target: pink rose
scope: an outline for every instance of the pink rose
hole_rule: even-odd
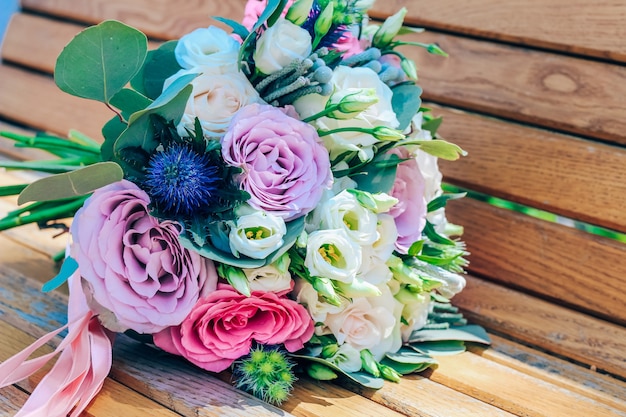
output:
[[[149,196],[132,183],[126,180],[98,189],[77,213],[71,228],[71,233],[74,241],[71,250],[71,256],[77,260],[83,281],[83,286],[92,309],[100,314],[101,322],[114,331],[134,330],[140,333],[155,333],[167,327],[180,324],[189,313],[200,296],[216,289],[217,275],[212,262],[182,247],[178,239],[180,231],[178,223],[168,221],[161,222],[148,214]]]
[[[287,114],[289,110],[279,109],[269,105],[252,104],[243,108],[236,113],[227,132],[221,140],[223,158],[229,164],[240,168],[244,171],[238,178],[241,187],[251,195],[248,203],[255,208],[282,217],[288,221],[306,214],[315,208],[322,196],[324,189],[330,187],[332,180],[329,156],[316,131],[313,127]]]
[[[406,254],[413,243],[421,238],[422,232],[426,224],[427,204],[424,196],[425,192],[425,182],[414,157],[398,165],[395,182],[390,195],[400,200],[388,213],[394,217],[398,233],[398,238],[396,242],[396,249],[401,253]],[[409,158],[409,152],[404,148],[394,148],[391,152],[403,159]]]
[[[314,331],[313,321],[303,306],[292,300],[280,297],[276,293],[255,291],[249,298],[240,294],[228,285],[220,284],[217,290],[199,301],[185,320],[178,326],[168,328],[154,335],[154,343],[165,351],[182,356],[199,367],[214,372],[219,372],[227,368],[236,360],[250,352],[253,340],[259,343],[268,345],[283,344],[288,351],[293,352],[301,349],[312,336]]]

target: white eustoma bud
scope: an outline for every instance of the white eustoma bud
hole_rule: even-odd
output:
[[[405,15],[407,14],[407,9],[403,7],[398,12],[386,19],[382,26],[378,30],[374,36],[373,41],[373,45],[377,47],[385,46],[389,44],[399,32],[403,24]]]

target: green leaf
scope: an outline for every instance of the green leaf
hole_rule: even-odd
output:
[[[381,363],[391,367],[402,374],[407,374],[416,372],[420,372],[432,366],[437,366],[438,362],[430,356],[424,353],[418,352],[413,349],[406,347],[402,347],[399,351],[394,353],[390,352],[385,355],[386,356]]]
[[[131,81],[131,86],[136,90],[148,97],[154,100],[163,92],[163,87],[165,80],[180,70],[181,68],[176,59],[175,54],[175,49],[178,41],[174,40],[164,43],[154,50],[148,52],[145,62],[142,68]]]
[[[255,40],[257,35],[256,31],[269,19],[274,19],[273,15],[276,12],[280,13],[283,9],[278,7],[282,4],[284,9],[285,0],[268,0],[265,9],[259,17],[257,21],[252,28],[249,34],[243,41],[239,51],[238,62],[241,64],[244,54],[249,46],[253,40]]]
[[[123,179],[123,172],[119,165],[113,162],[100,162],[74,171],[43,178],[32,183],[18,196],[18,205],[31,201],[48,201],[84,195],[106,185],[119,181]]]
[[[428,342],[424,342],[417,344],[412,344],[411,347],[418,350],[420,352],[428,355],[437,356],[447,356],[454,355],[462,353],[466,351],[465,345],[463,341],[455,340],[447,340],[445,341]]]
[[[67,257],[64,261],[62,265],[59,273],[53,278],[44,284],[42,288],[42,292],[46,293],[51,291],[57,288],[67,281],[68,278],[77,270],[79,266],[77,261],[71,257]]]
[[[86,29],[78,34],[63,50],[57,60],[54,72],[54,80],[61,90],[76,96],[108,103],[133,77],[141,67],[145,59],[147,51],[147,38],[143,33],[118,21],[109,20]]]
[[[417,256],[421,251],[424,245],[424,240],[421,240],[414,242],[410,247],[408,251],[408,255],[411,256]]]
[[[344,371],[340,368],[332,363],[322,358],[306,355],[301,353],[297,354],[289,354],[289,356],[299,359],[307,360],[319,363],[327,366],[338,373],[359,384],[365,387],[373,389],[379,389],[383,387],[384,383],[384,379],[374,377],[364,372],[359,372],[349,373]]]
[[[412,144],[418,145],[421,150],[439,158],[452,161],[457,160],[461,156],[465,156],[468,154],[463,149],[456,145],[446,141],[437,139],[438,140],[416,141],[409,142]]]
[[[240,268],[236,268],[228,265],[220,264],[218,267],[218,272],[221,277],[225,278],[228,282],[235,290],[244,295],[248,297],[251,295],[249,283],[247,278],[244,272]]]
[[[442,235],[437,232],[432,224],[428,221],[427,221],[424,228],[423,232],[432,242],[444,245],[449,245],[454,246],[457,244],[450,239]]]
[[[403,161],[396,154],[389,154],[380,154],[372,161],[366,165],[362,171],[352,177],[358,184],[358,189],[364,191],[372,193],[389,193],[393,186],[396,177],[397,165]]]
[[[405,83],[394,87],[392,90],[393,94],[392,99],[392,106],[399,122],[398,130],[402,131],[408,127],[412,119],[419,110],[421,104],[421,100],[420,96],[423,90],[418,86],[410,83]]]
[[[102,134],[104,138],[104,141],[101,147],[101,156],[104,161],[114,161],[114,145],[117,140],[122,133],[126,130],[127,124],[121,121],[118,116],[115,116],[105,124],[102,128]]]
[[[490,338],[482,326],[474,325],[453,327],[443,330],[418,330],[412,333],[409,339],[409,343],[456,340],[461,341],[478,343],[487,345],[491,344]]]
[[[422,129],[425,130],[429,131],[433,137],[435,136],[438,129],[443,121],[443,117],[437,117],[424,122],[422,125]]]
[[[234,34],[238,35],[241,39],[245,39],[249,36],[250,32],[247,28],[238,22],[227,18],[217,16],[212,18],[223,23],[231,27]]]
[[[121,90],[111,98],[110,103],[112,105],[121,111],[124,119],[128,120],[131,114],[144,109],[149,106],[152,102],[149,98],[133,90],[126,88]]]
[[[459,199],[464,197],[468,194],[464,192],[462,193],[449,193],[441,195],[430,201],[427,206],[427,210],[429,213],[437,210],[441,208],[446,206],[447,202],[450,200]]]
[[[417,364],[405,363],[396,362],[386,358],[382,359],[381,364],[388,366],[392,368],[399,373],[403,375],[422,372],[431,367],[435,367],[439,364],[433,359],[434,363],[428,363],[426,362]]]

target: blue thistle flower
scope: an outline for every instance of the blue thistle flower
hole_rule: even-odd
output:
[[[144,188],[159,211],[165,215],[189,217],[199,210],[204,210],[217,200],[220,180],[218,167],[212,164],[208,155],[196,152],[190,144],[174,143],[162,150],[153,154],[148,165],[144,182]]]

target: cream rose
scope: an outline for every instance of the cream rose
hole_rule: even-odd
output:
[[[308,237],[306,258],[304,263],[312,276],[317,276],[324,277],[350,284],[353,280],[361,266],[361,247],[349,237],[344,229],[329,229],[327,230],[319,230],[311,233]]]
[[[194,130],[195,117],[199,119],[205,136],[210,137],[223,136],[227,129],[234,114],[240,109],[252,103],[263,103],[262,99],[248,80],[242,73],[236,71],[226,74],[212,74],[210,68],[204,67],[199,67],[191,70],[181,70],[166,80],[164,84],[164,89],[177,79],[185,75],[193,73],[202,73],[192,81],[193,89],[186,106],[184,114],[178,127],[178,133],[182,136],[188,136],[185,129]]]
[[[334,70],[331,82],[335,91],[343,91],[347,93],[365,89],[373,89],[378,98],[378,102],[370,106],[353,119],[341,120],[324,117],[317,119],[314,123],[318,129],[327,130],[332,130],[340,128],[353,127],[372,129],[378,126],[382,126],[396,129],[399,123],[393,110],[391,100],[393,95],[391,89],[380,80],[377,73],[368,68],[339,66]],[[331,158],[335,158],[342,153],[348,151],[354,151],[358,153],[361,160],[370,160],[373,156],[373,145],[379,141],[370,134],[358,132],[342,132],[322,137],[330,152]],[[309,94],[295,101],[294,106],[303,119],[323,111],[329,98],[316,94]]]
[[[291,290],[292,279],[289,271],[288,270],[288,264],[281,270],[273,264],[257,268],[244,268],[243,271],[247,278],[249,283],[250,291],[257,291],[280,293]]]
[[[251,214],[241,216],[237,219],[236,223],[232,225],[229,235],[229,242],[231,250],[235,256],[242,254],[251,258],[260,259],[264,259],[273,252],[281,248],[284,243],[283,237],[286,232],[286,226],[284,221],[281,217],[275,216],[265,212],[258,211]]]
[[[205,67],[205,73],[218,74],[230,74],[238,71],[237,63],[240,44],[223,30],[212,26],[207,28],[199,28],[181,37],[178,42],[175,48],[175,57],[180,66],[184,69],[193,69],[199,67]]]
[[[310,32],[282,18],[265,31],[258,40],[253,56],[257,69],[266,75],[280,70],[295,60],[303,60],[311,54],[312,46]]]

